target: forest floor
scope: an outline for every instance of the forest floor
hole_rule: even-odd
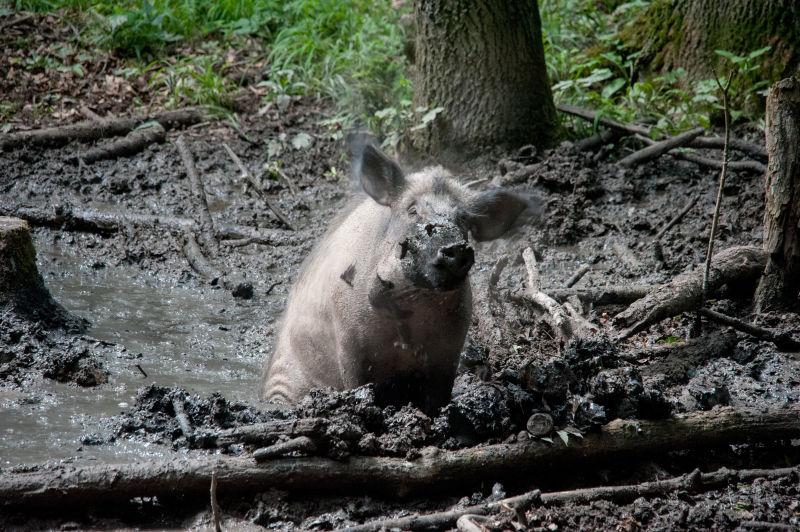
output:
[[[515,189],[537,193],[546,206],[543,220],[501,240],[479,247],[471,279],[476,309],[452,402],[431,418],[413,408],[375,405],[369,388],[343,393],[320,391],[290,410],[257,401],[260,370],[272,348],[276,325],[300,263],[353,192],[345,147],[339,133],[319,124],[330,112],[325,102],[295,97],[264,106],[256,94],[241,104],[236,129],[226,121],[209,120],[168,134],[168,142],[152,145],[134,156],[84,165],[73,161],[87,147],[77,143],[50,149],[28,146],[0,152],[0,208],[10,212],[26,206],[53,212],[125,213],[194,218],[190,183],[174,141],[181,134],[195,157],[215,223],[258,228],[274,236],[273,244],[223,245],[214,260],[222,271],[243,275],[253,288],[253,297],[234,297],[230,291],[197,275],[187,259],[181,232],[126,223],[120,232],[37,227],[34,232],[40,270],[56,299],[92,324],[79,335],[6,310],[0,316],[0,473],[36,469],[31,464],[121,462],[209,453],[183,435],[173,405],[180,400],[194,428],[220,429],[258,421],[312,417],[330,418],[338,428],[321,436],[318,453],[343,461],[352,455],[396,456],[414,460],[426,446],[454,449],[527,439],[525,424],[532,412],[549,411],[558,429],[569,427],[587,434],[613,418],[654,419],[726,406],[771,407],[800,403],[800,361],[769,343],[705,322],[700,338],[687,339],[695,317],[688,314],[664,321],[626,340],[612,340],[611,318],[625,306],[586,307],[585,315],[602,329],[595,338],[562,348],[531,307],[517,301],[527,277],[520,252],[531,246],[539,264],[544,291],[561,286],[582,264],[591,266],[577,287],[660,284],[704,262],[718,173],[666,155],[631,171],[616,164],[631,146],[581,153],[568,141],[544,153],[528,149],[451,168],[463,182],[490,177]],[[365,493],[337,496],[271,490],[244,498],[219,493],[226,528],[332,529],[380,518],[475,504],[534,488],[545,491],[652,480],[721,467],[768,467],[800,464],[800,441],[764,446],[727,446],[552,471],[542,477],[506,479],[503,485],[476,472],[474,484],[392,499]],[[737,483],[702,493],[676,492],[620,504],[605,501],[534,508],[526,516],[531,529],[731,529],[757,526],[800,527],[800,478]],[[211,526],[207,500],[136,499],[127,505],[73,510],[34,519],[25,511],[1,513],[3,529],[144,527],[205,528]],[[725,185],[717,249],[762,242],[763,176],[732,170]],[[79,104],[103,114],[128,115],[128,107],[98,100],[108,91],[75,89],[75,97],[49,118],[20,113],[13,129],[67,124],[81,119]],[[295,228],[290,231],[244,183],[223,142],[239,156]],[[800,335],[800,321],[795,313],[760,315],[758,323]],[[749,297],[713,301],[711,307],[746,319],[751,312]],[[661,239],[662,257],[654,253],[653,236],[694,197],[698,203]],[[503,255],[510,259],[495,287],[490,288],[490,271]],[[531,164],[522,183],[508,183],[506,169]],[[492,528],[514,529],[513,518],[502,513]],[[234,444],[221,452],[245,456],[253,449]],[[80,83],[109,82],[99,70]],[[760,143],[758,136],[745,128],[736,133]]]

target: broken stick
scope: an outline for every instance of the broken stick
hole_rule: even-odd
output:
[[[297,452],[309,454],[316,451],[316,445],[313,440],[306,436],[300,436],[287,441],[274,444],[270,446],[258,449],[253,452],[253,457],[256,462],[263,462],[270,459],[287,455],[291,453]]]
[[[535,304],[545,311],[544,319],[558,336],[563,347],[570,340],[574,333],[571,320],[563,307],[548,295],[540,291],[540,285],[536,260],[532,250],[529,247],[524,250],[522,254],[526,269],[528,278],[528,287],[525,295]]]

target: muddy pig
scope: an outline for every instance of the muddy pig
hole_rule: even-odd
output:
[[[449,401],[461,352],[471,317],[472,299],[468,274],[474,261],[474,251],[468,238],[484,242],[502,236],[533,204],[528,198],[499,188],[476,194],[458,182],[443,167],[431,167],[405,176],[399,165],[369,143],[354,150],[353,170],[364,192],[336,221],[306,259],[291,292],[272,358],[266,364],[261,394],[272,401],[295,402],[312,389],[326,386],[342,390],[374,382],[376,398],[384,403],[403,404],[411,402],[430,413]]]

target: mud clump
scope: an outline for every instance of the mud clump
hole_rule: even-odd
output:
[[[73,334],[72,330],[57,322],[32,319],[14,312],[12,307],[7,306],[0,309],[0,383],[22,387],[33,371],[58,382],[73,383],[86,387],[106,383],[108,379],[108,373],[104,368],[102,361],[103,353],[100,344],[84,337]]]
[[[131,410],[118,417],[115,423],[114,437],[127,437],[171,446],[175,449],[201,447],[200,443],[191,438],[186,437],[176,414],[176,405],[184,411],[192,430],[204,429],[215,430],[226,429],[241,425],[263,422],[280,417],[280,413],[267,413],[261,412],[241,402],[227,400],[219,394],[215,393],[205,398],[190,394],[180,388],[168,388],[154,385],[139,389],[134,406]]]

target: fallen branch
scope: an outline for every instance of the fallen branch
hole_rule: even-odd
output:
[[[66,206],[58,206],[50,208],[26,206],[7,206],[0,203],[0,216],[9,216],[21,218],[36,226],[104,234],[115,233],[127,226],[155,228],[163,228],[182,233],[199,231],[196,221],[188,218],[120,212],[110,207],[106,209],[77,209]],[[218,224],[217,234],[220,239],[248,239],[255,243],[277,245],[296,242],[293,238],[283,230],[271,229],[260,229],[228,224]]]
[[[694,206],[697,202],[699,198],[698,196],[694,196],[684,207],[681,211],[674,216],[655,236],[653,240],[658,241],[673,227],[679,223],[683,218]]]
[[[656,143],[650,137],[652,132],[649,127],[637,124],[625,124],[603,117],[594,111],[564,104],[556,106],[559,111],[582,118],[588,121],[602,125],[624,135],[639,135],[645,138],[651,143]],[[730,147],[739,151],[761,159],[767,159],[767,148],[739,139],[730,139]],[[724,141],[723,137],[697,137],[690,142],[687,147],[699,149],[723,149]],[[709,159],[705,159],[714,163],[720,163]],[[742,169],[733,166],[729,166],[733,169]]]
[[[164,142],[166,138],[166,130],[157,121],[148,126],[136,129],[123,138],[111,142],[102,146],[95,147],[76,157],[85,163],[90,164],[102,160],[113,159],[119,157],[128,157],[139,153],[151,144]]]
[[[624,124],[608,118],[601,116],[594,111],[564,104],[558,104],[557,109],[562,112],[585,119],[596,124],[600,124],[625,134],[638,134],[648,136],[651,134],[651,129],[646,126],[635,124]]]
[[[156,121],[167,130],[186,126],[200,122],[209,116],[209,111],[201,107],[189,107],[141,117],[125,117],[105,118],[100,121],[94,120],[88,120],[64,126],[10,133],[0,136],[0,150],[16,148],[23,146],[36,146],[57,147],[73,141],[88,142],[110,137],[125,135],[144,122]]]
[[[84,508],[106,504],[111,500],[127,500],[133,497],[206,494],[213,470],[217,472],[219,487],[228,494],[261,492],[270,487],[293,491],[305,490],[395,494],[434,488],[439,494],[444,486],[456,486],[463,491],[466,485],[477,484],[488,479],[494,482],[568,466],[586,468],[597,462],[651,455],[692,448],[705,449],[747,442],[765,442],[800,437],[800,405],[788,405],[779,409],[719,407],[711,411],[696,412],[661,421],[616,420],[606,425],[597,433],[586,434],[583,441],[572,441],[566,446],[531,440],[524,443],[487,445],[454,451],[425,452],[415,461],[399,458],[354,456],[342,462],[320,457],[279,458],[256,466],[251,459],[219,456],[185,457],[169,461],[149,461],[131,464],[80,466],[65,464],[52,464],[26,468],[21,471],[3,469],[0,475],[0,507],[29,504],[40,510],[45,505],[80,505]]]
[[[657,322],[687,311],[692,311],[700,308],[703,300],[703,268],[681,274],[668,283],[657,287],[651,292],[614,318],[614,326],[619,327],[629,327],[621,333],[620,338],[627,338]],[[718,253],[713,258],[713,267],[708,280],[708,293],[713,293],[725,284],[741,286],[744,282],[752,284],[759,276],[766,262],[766,253],[758,247],[738,246],[729,248]]]
[[[626,157],[618,162],[623,166],[630,167],[642,164],[658,157],[673,149],[684,146],[703,133],[703,128],[696,128],[673,137],[668,138],[662,141],[654,142],[648,146]]]
[[[507,508],[523,511],[532,507],[570,504],[586,504],[600,500],[610,501],[619,504],[627,504],[641,497],[661,497],[680,491],[699,493],[723,487],[736,482],[751,482],[757,479],[775,480],[800,473],[798,466],[773,469],[753,469],[733,470],[722,468],[710,473],[701,473],[698,469],[688,474],[663,480],[644,482],[639,484],[615,486],[604,486],[548,493],[541,493],[537,490],[497,501],[444,512],[373,521],[361,525],[339,529],[343,532],[375,532],[394,529],[413,530],[432,528],[445,529],[462,517],[468,515],[483,516]]]
[[[740,139],[730,138],[728,147],[760,159],[768,159],[766,148]],[[725,139],[721,137],[698,137],[686,146],[697,149],[715,149],[720,150],[724,149]]]
[[[703,166],[715,169],[722,169],[722,161],[703,157],[693,154],[682,152],[673,152],[671,155],[676,158],[691,162]],[[760,162],[745,160],[743,161],[729,161],[727,165],[729,169],[740,171],[751,171],[762,175],[766,170],[766,166]]]
[[[269,200],[260,183],[257,182],[241,160],[225,142],[223,146],[234,163],[239,169],[241,175],[264,202],[267,207],[272,211],[281,223],[291,230],[294,230],[294,228],[280,209]]]
[[[753,336],[757,338],[771,342],[776,345],[779,349],[797,352],[800,348],[800,342],[796,340],[787,332],[779,332],[752,324],[742,320],[719,313],[710,309],[702,308],[698,312],[703,316],[715,322],[732,327],[737,330]]]
[[[193,156],[185,142],[183,136],[179,136],[175,141],[175,145],[177,148],[189,178],[191,187],[191,199],[194,206],[195,215],[198,221],[200,242],[206,251],[216,256],[219,250],[217,240],[215,236],[214,223],[208,207],[204,185],[200,176],[197,171]]]

